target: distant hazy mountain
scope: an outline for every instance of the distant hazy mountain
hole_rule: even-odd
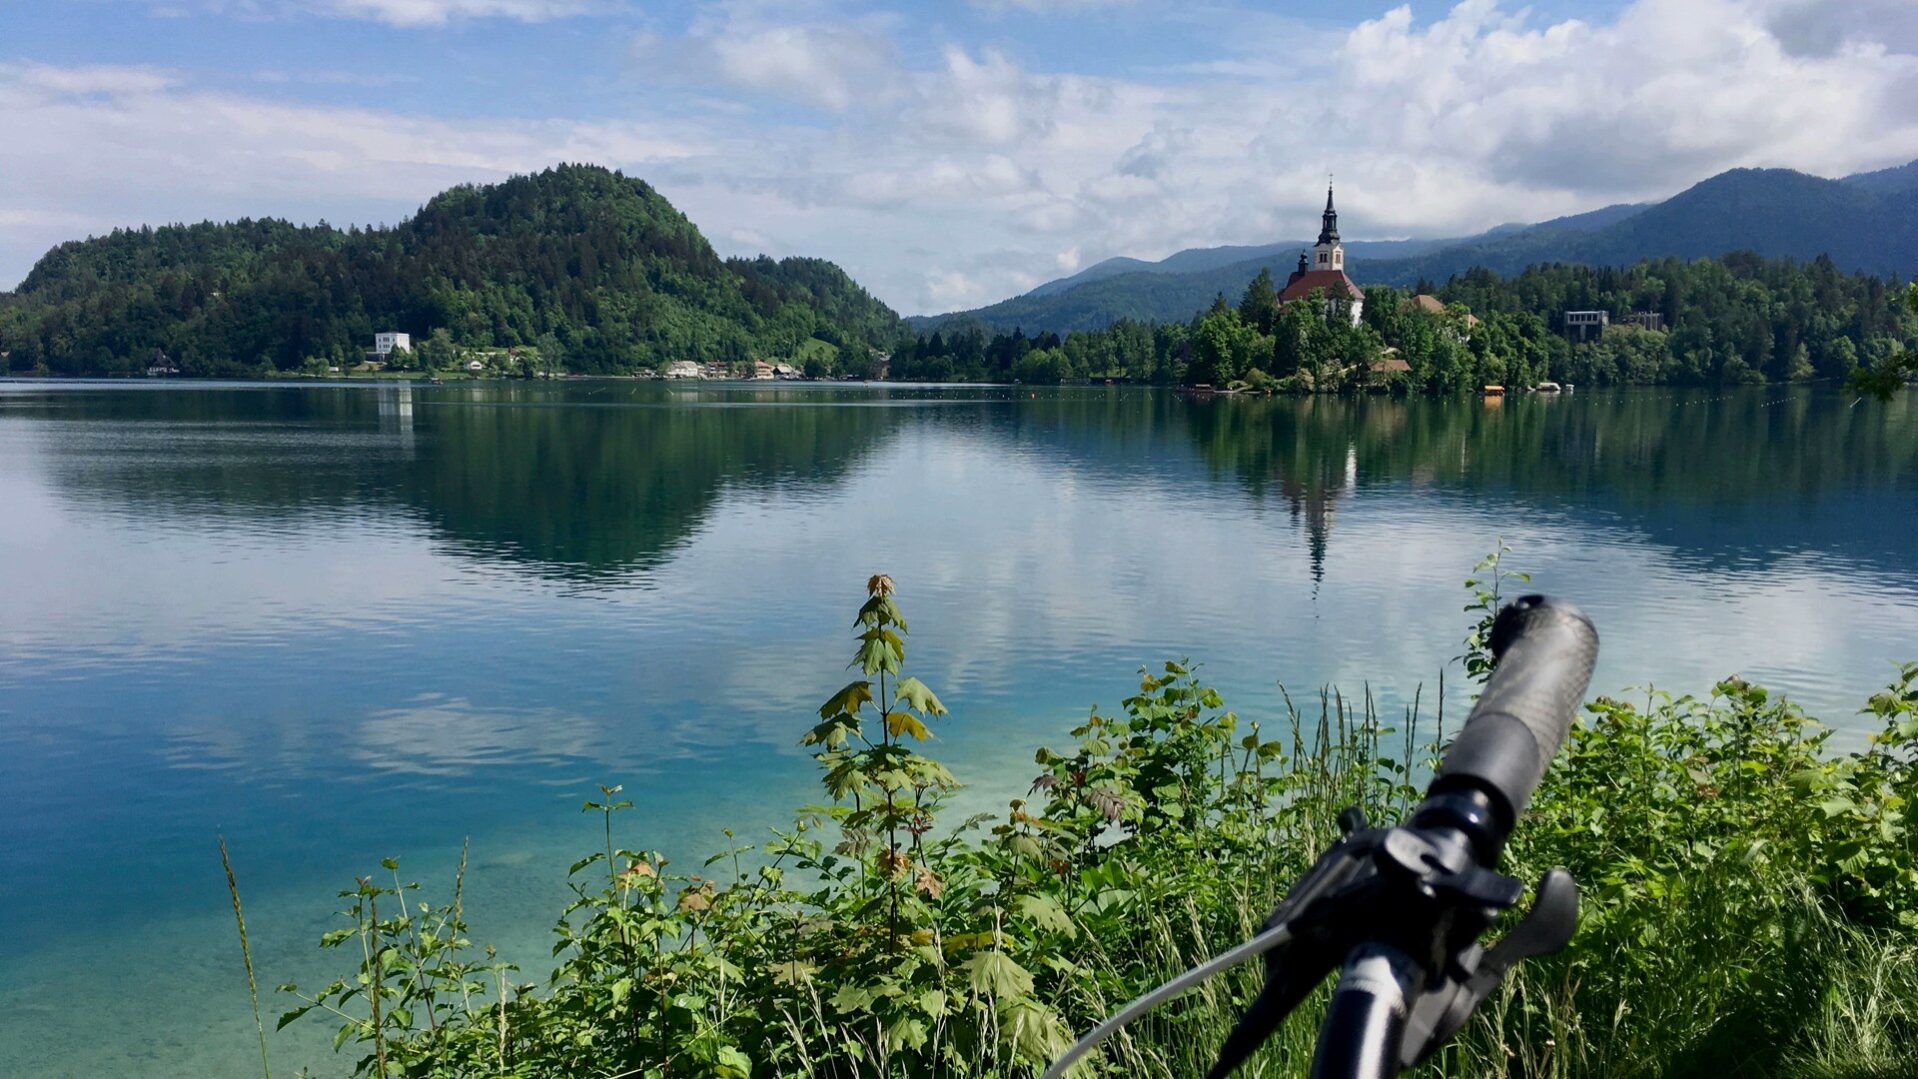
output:
[[[1029,296],[1053,295],[1083,284],[1131,273],[1170,275],[1194,274],[1246,262],[1264,263],[1296,259],[1299,252],[1310,249],[1314,240],[1304,239],[1257,246],[1228,246],[1186,249],[1157,262],[1148,262],[1123,256],[1106,259],[1073,275],[1042,284],[1024,295]],[[1345,244],[1348,257],[1383,260],[1415,257],[1466,241],[1456,239],[1356,241]]]
[[[1845,178],[1843,183],[1882,193],[1907,192],[1918,188],[1918,160],[1907,164],[1872,172],[1856,174]]]
[[[1623,204],[1531,225],[1503,225],[1476,236],[1454,239],[1347,243],[1348,270],[1360,284],[1410,285],[1422,278],[1437,281],[1478,266],[1510,275],[1538,263],[1570,262],[1594,265],[1628,265],[1653,256],[1711,257],[1739,250],[1807,260],[1828,254],[1843,269],[1897,277],[1918,276],[1918,161],[1904,166],[1833,180],[1781,169],[1738,169],[1723,173],[1657,204]],[[1282,283],[1307,241],[1271,245],[1190,249],[1155,263],[1117,257],[984,309],[911,319],[921,330],[961,317],[999,329],[1022,327],[1029,332],[1101,328],[1122,317],[1156,321],[1188,318],[1222,292],[1232,300],[1263,267]]]

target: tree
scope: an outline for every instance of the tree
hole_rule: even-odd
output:
[[[1236,310],[1226,306],[1221,298],[1200,322],[1193,335],[1192,357],[1186,376],[1190,383],[1224,386],[1239,378],[1242,373],[1254,366],[1258,342],[1263,338],[1254,327],[1247,325]]]
[[[1259,333],[1270,334],[1277,314],[1278,306],[1275,287],[1269,268],[1262,267],[1257,275],[1248,285],[1242,297],[1239,307],[1239,314],[1246,323],[1256,328]]]
[[[1854,390],[1872,395],[1883,401],[1888,401],[1906,381],[1918,376],[1918,350],[1897,349],[1866,367],[1861,367],[1852,372],[1848,383]],[[1918,281],[1907,285],[1906,302],[1912,314],[1918,314]]]
[[[430,371],[450,369],[458,364],[460,353],[447,327],[436,327],[421,344],[418,353],[419,364],[424,369]]]
[[[538,336],[535,344],[537,367],[551,375],[559,373],[563,368],[566,352],[555,333],[548,331]]]

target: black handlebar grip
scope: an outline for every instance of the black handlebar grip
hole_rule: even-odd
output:
[[[1466,786],[1483,788],[1500,804],[1502,830],[1509,832],[1562,744],[1580,706],[1597,658],[1599,639],[1589,619],[1575,605],[1538,595],[1527,595],[1508,604],[1496,618],[1489,641],[1497,663],[1483,693],[1444,758],[1431,786],[1433,793]]]

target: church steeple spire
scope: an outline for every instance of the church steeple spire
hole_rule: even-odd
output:
[[[1343,271],[1343,250],[1338,231],[1337,213],[1334,203],[1332,186],[1329,180],[1326,206],[1322,216],[1322,228],[1313,251],[1312,266],[1313,270],[1330,270]]]

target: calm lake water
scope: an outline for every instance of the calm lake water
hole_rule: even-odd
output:
[[[1116,706],[1143,663],[1192,655],[1245,716],[1273,716],[1279,685],[1369,687],[1388,711],[1435,689],[1466,628],[1460,580],[1501,535],[1540,587],[1583,603],[1606,642],[1594,690],[1647,685],[1696,692],[1734,671],[1779,687],[1857,738],[1857,705],[1918,649],[1918,402],[1859,403],[1829,390],[1630,391],[1504,401],[1192,401],[1138,388],[684,387],[625,382],[431,387],[0,383],[0,923],[0,1075],[251,1075],[259,1068],[215,836],[231,845],[265,986],[346,972],[312,943],[330,924],[334,892],[390,854],[444,895],[462,842],[470,836],[473,937],[497,942],[537,980],[567,863],[599,841],[578,804],[599,782],[622,783],[637,803],[625,839],[689,863],[726,845],[725,826],[754,838],[818,789],[798,740],[818,702],[844,682],[851,618],[869,573],[891,572],[912,628],[908,663],[952,708],[936,748],[987,806],[1024,792],[1032,754],[1096,702]],[[275,1071],[345,1072],[321,1023],[273,1036]]]

